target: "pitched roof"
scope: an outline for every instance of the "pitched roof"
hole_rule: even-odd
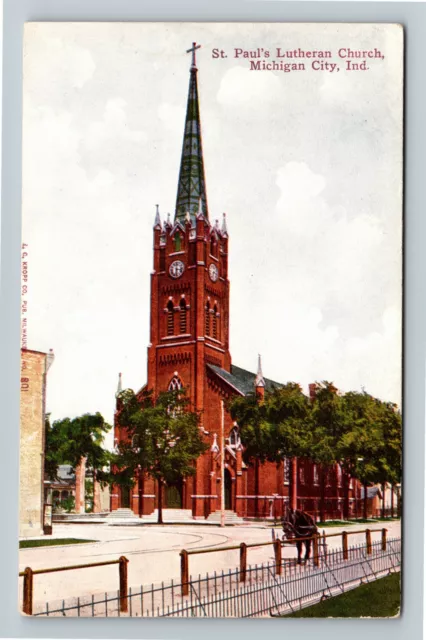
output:
[[[374,486],[372,487],[367,487],[367,499],[373,498],[377,496],[381,499],[382,495],[380,488],[378,486]],[[364,489],[362,486],[361,491],[361,499],[365,498],[364,497]]]
[[[71,465],[59,465],[58,468],[58,478],[62,480],[68,480],[75,479],[75,474]]]
[[[255,387],[256,373],[250,372],[235,365],[231,365],[231,373],[215,365],[207,364],[207,367],[211,370],[229,385],[242,395],[247,395],[247,394],[255,391]],[[282,384],[263,377],[266,391],[271,391],[275,388],[279,388],[283,386]]]

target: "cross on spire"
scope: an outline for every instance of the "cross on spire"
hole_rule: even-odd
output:
[[[192,44],[192,47],[185,52],[188,53],[192,53],[192,61],[191,68],[196,68],[196,50],[202,47],[200,46],[202,45],[197,45],[194,41]]]

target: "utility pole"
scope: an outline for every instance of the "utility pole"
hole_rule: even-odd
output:
[[[224,430],[225,432],[224,423],[224,399],[221,402],[221,442],[220,446],[221,456],[221,509],[220,526],[223,527],[225,526],[225,443]]]

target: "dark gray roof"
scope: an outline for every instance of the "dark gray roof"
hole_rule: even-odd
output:
[[[382,494],[379,487],[375,486],[371,487],[367,487],[367,499],[376,497],[378,495],[380,498]],[[364,497],[364,489],[362,486],[361,491],[361,499],[365,498]]]
[[[72,470],[72,467],[69,465],[59,465],[58,468],[58,480],[64,482],[75,481],[75,474]]]
[[[215,365],[207,364],[207,367],[215,373],[222,379],[234,388],[238,392],[243,395],[247,395],[247,394],[255,391],[255,384],[256,374],[231,364],[231,373]],[[265,384],[265,388],[267,391],[271,391],[275,388],[279,388],[283,386],[283,384],[264,378]]]

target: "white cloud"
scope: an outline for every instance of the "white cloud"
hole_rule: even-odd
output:
[[[270,217],[267,226],[257,230],[256,235],[248,233],[243,252],[231,257],[233,274],[239,279],[245,276],[245,289],[232,292],[232,326],[244,327],[248,344],[261,351],[265,361],[264,373],[277,380],[296,380],[306,387],[311,381],[328,378],[345,390],[364,386],[373,394],[399,402],[400,342],[397,332],[401,319],[396,309],[386,309],[387,293],[392,301],[399,298],[399,263],[396,255],[392,264],[386,249],[386,233],[378,219],[362,212],[350,217],[342,207],[331,208],[325,197],[327,185],[324,177],[314,172],[304,162],[291,162],[278,169],[276,182],[280,190],[275,212]],[[264,243],[267,248],[265,261],[257,262],[249,277],[247,259],[254,255]],[[248,368],[255,366],[240,348],[238,356]],[[383,368],[393,373],[383,376]],[[387,280],[391,277],[391,291]]]
[[[228,70],[222,78],[217,97],[218,103],[228,106],[236,106],[246,108],[260,108],[264,105],[271,103],[277,104],[282,103],[285,97],[284,88],[283,84],[277,76],[269,72],[258,72],[237,66]]]
[[[101,147],[114,147],[114,143],[131,141],[138,143],[144,142],[148,139],[146,133],[142,131],[131,130],[128,126],[126,119],[126,102],[120,98],[111,99],[107,101],[102,121],[94,122],[89,126],[85,142],[89,151]]]
[[[182,106],[173,105],[168,103],[162,103],[158,109],[158,116],[163,124],[165,129],[173,132],[181,136],[184,124],[185,118],[185,108]]]
[[[24,78],[27,89],[37,89],[44,93],[46,101],[54,93],[69,92],[69,90],[80,90],[93,76],[97,67],[89,48],[80,46],[72,39],[65,39],[53,36],[47,37],[40,36],[40,25],[31,22],[25,26],[25,44],[24,51],[25,69]]]

